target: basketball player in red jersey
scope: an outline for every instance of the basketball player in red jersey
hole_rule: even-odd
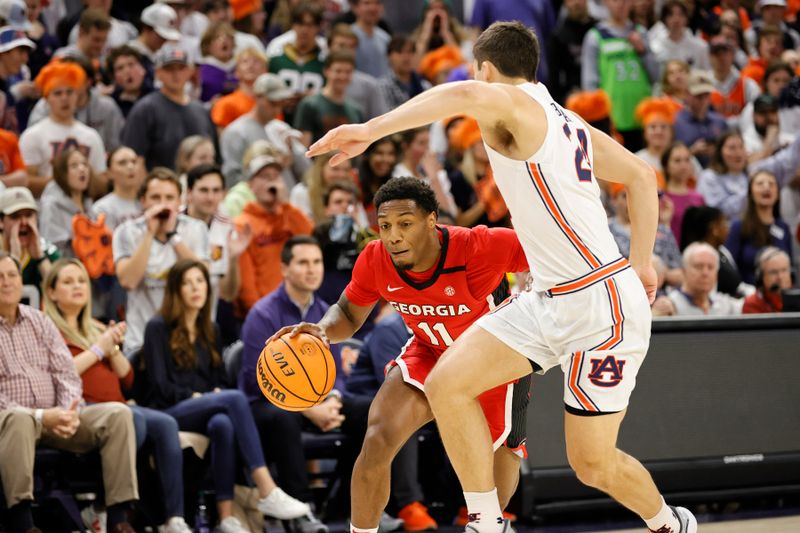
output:
[[[384,298],[403,318],[413,335],[399,356],[389,365],[386,378],[371,406],[365,440],[353,470],[351,501],[351,532],[377,532],[380,516],[389,499],[391,463],[397,452],[418,429],[434,418],[423,391],[425,380],[441,354],[469,326],[493,307],[493,292],[504,282],[506,272],[527,272],[528,264],[518,240],[511,229],[478,227],[471,229],[436,225],[438,205],[432,188],[417,178],[402,177],[390,179],[374,196],[380,239],[369,243],[356,260],[351,281],[336,304],[332,306],[318,324],[305,323],[280,329],[272,338],[288,333],[309,332],[328,342],[338,342],[350,338],[361,326],[379,299]],[[520,457],[525,455],[524,440],[529,381],[525,379],[518,383],[506,383],[481,394],[480,401],[495,449],[494,474],[503,508],[517,487]]]
[[[617,436],[650,341],[651,313],[649,304],[655,297],[656,275],[651,259],[659,217],[655,174],[647,164],[558,104],[535,78],[540,55],[537,36],[520,22],[496,22],[481,34],[473,46],[475,80],[442,84],[420,94],[395,109],[364,124],[344,125],[332,130],[308,149],[308,157],[339,149],[331,164],[356,156],[378,138],[465,113],[477,119],[497,185],[509,209],[516,232],[534,273],[533,288],[476,321],[442,356],[426,380],[426,394],[448,454],[461,483],[472,519],[466,528],[476,533],[501,533],[504,527],[494,484],[490,454],[491,444],[477,399],[486,390],[528,374],[532,360],[544,371],[559,366],[564,373],[565,437],[568,460],[582,482],[603,491],[640,516],[650,530],[659,533],[696,533],[697,521],[687,509],[667,505],[647,470],[634,458],[617,448]],[[597,178],[625,185],[631,218],[630,259],[622,257],[608,227]]]

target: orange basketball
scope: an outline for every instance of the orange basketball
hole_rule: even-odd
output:
[[[323,402],[333,387],[336,375],[335,361],[329,349],[316,337],[304,332],[294,337],[290,337],[286,334],[265,346],[258,359],[256,369],[258,385],[266,398],[276,406],[289,411],[302,411]]]

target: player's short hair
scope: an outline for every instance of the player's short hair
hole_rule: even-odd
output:
[[[193,190],[197,181],[208,175],[216,175],[219,177],[224,189],[225,181],[222,172],[219,166],[209,163],[205,163],[194,166],[187,173],[187,188],[189,191]]]
[[[285,265],[289,265],[293,257],[293,250],[295,246],[302,245],[314,245],[321,249],[321,247],[317,239],[312,236],[306,235],[296,235],[289,238],[284,245],[281,252],[281,263]]]
[[[394,200],[413,200],[415,203],[426,215],[430,213],[438,213],[439,205],[434,192],[430,186],[422,180],[412,177],[401,176],[392,178],[379,188],[374,197],[374,204],[377,211],[383,203]]]
[[[520,77],[530,81],[537,81],[536,74],[540,59],[540,45],[536,34],[530,29],[518,21],[511,22],[495,22],[482,32],[476,41],[473,48],[473,57],[479,66],[485,61],[491,62],[501,74],[507,77]]]

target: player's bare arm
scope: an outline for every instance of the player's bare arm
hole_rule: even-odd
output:
[[[625,185],[631,222],[631,230],[630,263],[641,279],[647,291],[651,304],[654,300],[657,282],[657,277],[651,262],[658,222],[658,202],[656,177],[652,168],[645,162],[634,155],[604,133],[587,125],[590,131],[593,149],[593,158],[592,165],[597,178]]]
[[[336,150],[340,151],[330,163],[334,166],[340,162],[360,154],[373,142],[390,134],[426,125],[439,120],[459,115],[469,115],[477,120],[487,142],[494,148],[510,157],[524,159],[537,150],[546,131],[539,124],[544,124],[544,113],[539,105],[527,98],[519,89],[511,85],[470,80],[440,85],[422,93],[395,109],[364,124],[345,125],[333,129],[309,148],[307,156],[312,157]],[[525,131],[519,132],[518,117],[526,116]],[[527,130],[542,130],[537,134]],[[526,139],[522,144],[517,140],[522,138]]]
[[[321,320],[317,323],[302,322],[298,324],[284,327],[279,330],[264,343],[269,344],[272,340],[280,337],[287,333],[291,336],[295,336],[301,333],[307,333],[317,337],[328,345],[332,343],[337,343],[350,338],[360,329],[374,307],[374,304],[369,306],[359,306],[351,303],[343,291],[338,302],[330,307]]]

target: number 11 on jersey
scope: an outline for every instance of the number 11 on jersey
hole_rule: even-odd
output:
[[[443,345],[448,347],[452,345],[454,341],[453,339],[447,330],[444,323],[438,322],[430,325],[426,322],[419,322],[417,325],[421,330],[427,334],[432,345],[437,346]]]

